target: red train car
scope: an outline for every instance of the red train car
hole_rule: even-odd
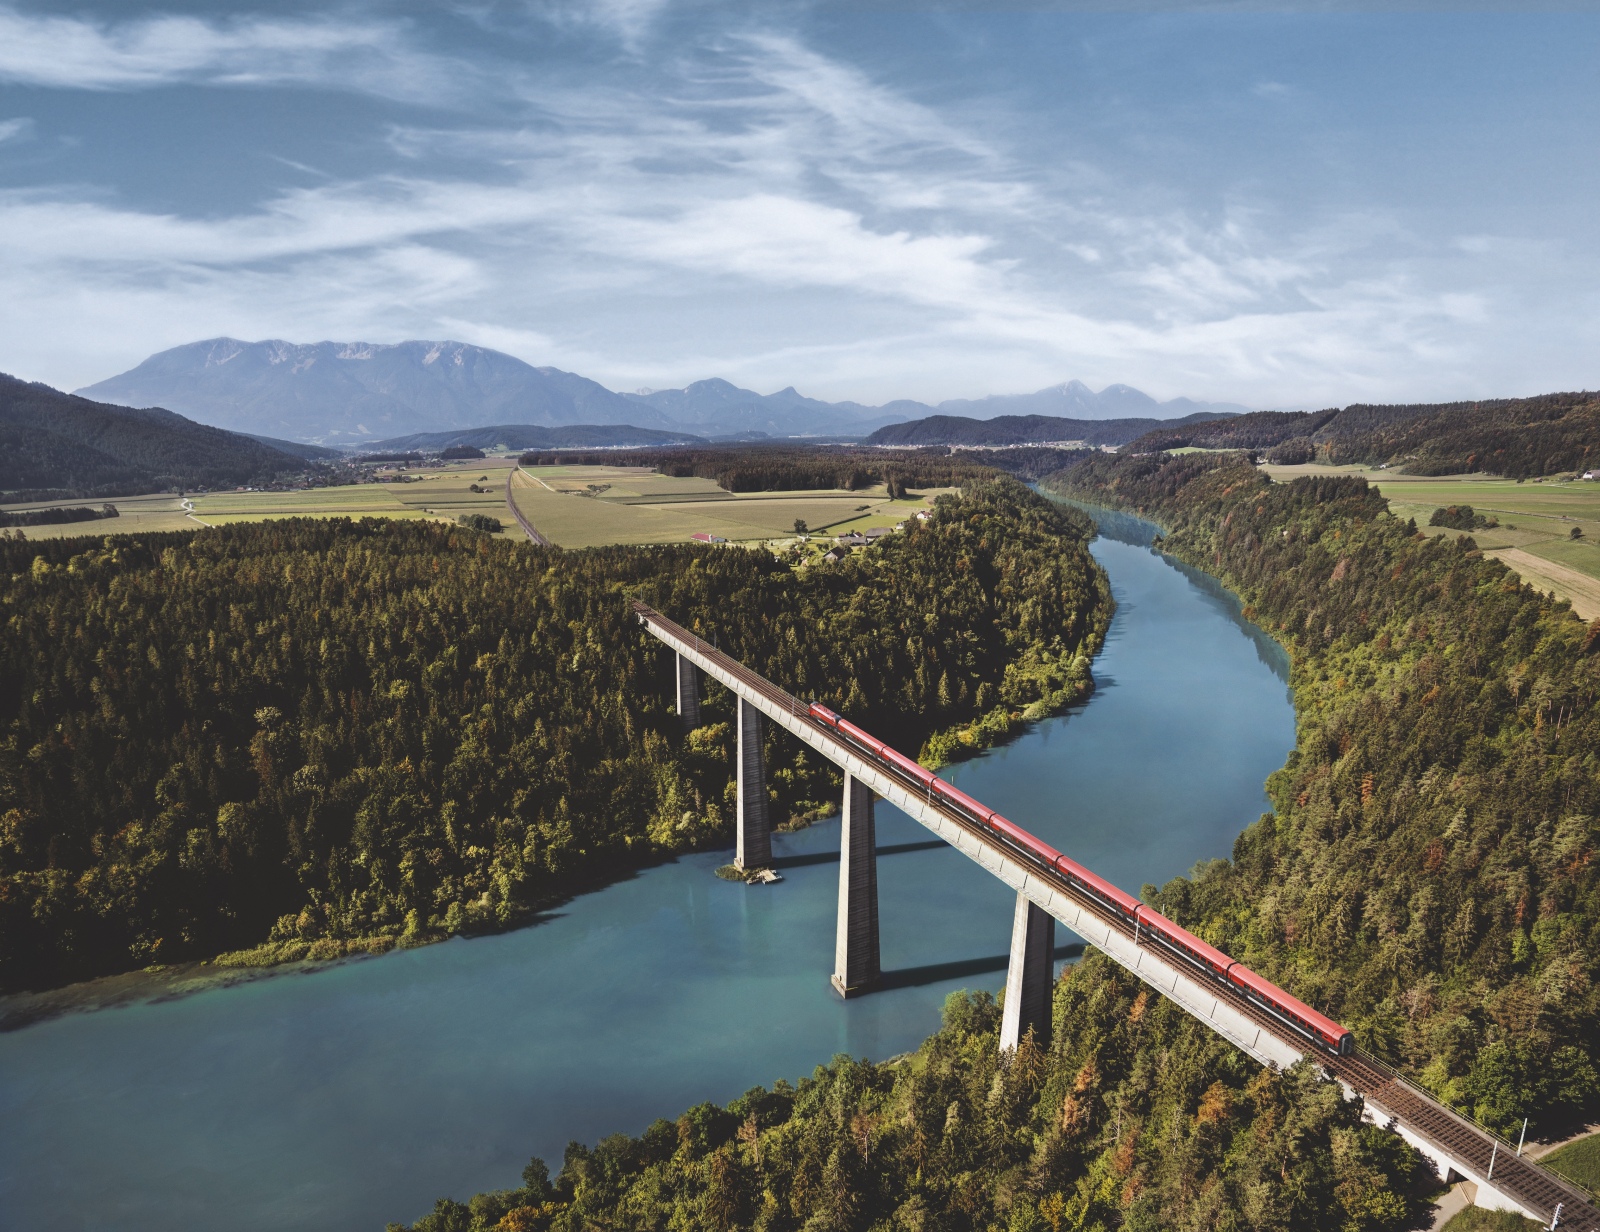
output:
[[[1354,1050],[1353,1037],[1343,1026],[1315,1010],[1108,881],[1058,851],[961,790],[948,783],[818,702],[809,707],[810,717],[836,731],[867,752],[889,764],[997,834],[1034,861],[1052,870],[1134,924],[1136,937],[1142,934],[1216,978],[1227,982],[1320,1045],[1345,1056]]]

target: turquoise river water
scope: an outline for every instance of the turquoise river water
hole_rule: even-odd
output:
[[[55,1018],[0,1035],[0,1229],[235,1232],[378,1228],[425,1213],[435,1197],[513,1186],[531,1153],[558,1167],[564,1144],[642,1128],[702,1100],[727,1101],[751,1086],[804,1075],[839,1051],[880,1060],[912,1048],[938,1026],[940,1002],[955,987],[1001,988],[1014,899],[1005,888],[952,849],[925,845],[879,857],[882,952],[889,990],[843,1004],[830,990],[839,833],[836,819],[776,840],[783,883],[750,888],[713,877],[728,852],[698,853],[574,900],[536,926],[166,1000]],[[1109,572],[1118,607],[1089,702],[948,773],[961,787],[1131,891],[1229,853],[1236,834],[1266,807],[1262,783],[1293,747],[1294,723],[1282,653],[1215,583],[1149,550],[1150,525],[1109,515],[1093,551]],[[878,804],[879,847],[910,848],[931,836],[890,806]]]

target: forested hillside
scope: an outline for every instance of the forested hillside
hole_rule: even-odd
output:
[[[1233,856],[1159,892],[1160,909],[1351,1027],[1364,1048],[1409,1071],[1442,1097],[1504,1133],[1531,1116],[1534,1134],[1600,1113],[1600,873],[1595,862],[1600,808],[1600,622],[1587,626],[1478,552],[1469,536],[1433,538],[1387,514],[1386,502],[1360,479],[1328,478],[1273,485],[1240,455],[1091,459],[1047,484],[1056,491],[1144,513],[1170,527],[1163,549],[1222,578],[1244,601],[1246,614],[1281,640],[1291,654],[1300,734],[1288,765],[1268,781],[1274,811],[1240,836]]]
[[[1291,651],[1300,728],[1297,752],[1269,784],[1276,810],[1240,837],[1234,857],[1143,893],[1180,921],[1354,1026],[1364,1046],[1412,1070],[1447,1098],[1503,1131],[1531,1114],[1533,1132],[1557,1132],[1595,1111],[1595,764],[1592,704],[1600,678],[1600,630],[1586,628],[1463,542],[1434,541],[1386,514],[1382,499],[1358,480],[1271,484],[1238,456],[1088,459],[1048,487],[1159,518],[1171,527],[1167,550],[1224,578]],[[752,1091],[723,1110],[703,1104],[634,1138],[571,1146],[555,1183],[535,1160],[521,1189],[440,1202],[413,1232],[576,1232],[588,1228],[929,1229],[1100,1230],[1399,1229],[1420,1227],[1434,1176],[1398,1138],[1368,1124],[1310,1064],[1281,1075],[1263,1069],[1093,951],[1055,986],[1053,1045],[1001,1056],[988,997],[952,997],[943,1030],[909,1059],[877,1066],[841,1058],[799,1087]]]
[[[257,483],[306,468],[307,462],[247,436],[205,426],[159,408],[141,410],[98,403],[0,374],[0,491],[9,501],[127,495],[176,488],[235,486]]]
[[[1485,472],[1519,479],[1590,468],[1600,456],[1600,394],[1564,393],[1531,398],[1448,404],[1358,405],[1315,412],[1260,412],[1207,424],[1162,427],[1125,446],[1128,453],[1151,453],[1185,447],[1274,451],[1273,460],[1289,464],[1312,462],[1402,465],[1407,473],[1429,475]]]
[[[630,618],[627,599],[641,598],[803,696],[817,696],[908,750],[943,728],[1065,703],[1088,686],[1087,661],[1109,621],[1110,597],[1085,548],[1089,523],[1002,477],[941,500],[932,519],[828,569],[794,571],[767,552],[699,547],[543,550],[429,522],[289,520],[162,535],[0,543],[0,855],[0,988],[14,990],[273,941],[266,958],[317,956],[508,925],[595,878],[729,835],[732,736],[725,693],[710,699],[710,723],[685,742],[670,715],[666,658]],[[831,772],[773,733],[768,750],[780,816],[832,800]]]
[[[1121,445],[1150,432],[1216,421],[1225,421],[1234,413],[1202,411],[1174,419],[1134,418],[1081,419],[1038,414],[1026,415],[1002,415],[984,418],[939,414],[878,429],[865,439],[867,445],[909,447],[938,446],[995,447],[1078,440],[1090,445]]]
[[[686,449],[610,450],[602,452],[530,451],[519,459],[523,466],[569,465],[644,466],[669,476],[710,478],[730,492],[831,489],[856,490],[886,483],[897,496],[908,487],[950,487],[994,475],[991,467],[945,450],[888,450],[743,444]]]

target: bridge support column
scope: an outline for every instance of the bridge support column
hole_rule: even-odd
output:
[[[999,1044],[1002,1050],[1015,1048],[1031,1030],[1037,1046],[1049,1047],[1052,1026],[1054,918],[1023,895],[1019,893],[1015,914],[1009,966],[1005,991]]]
[[[879,982],[880,968],[878,905],[875,852],[874,794],[866,784],[846,773],[841,828],[841,856],[836,941],[835,970],[831,981],[837,993],[846,998],[868,991]]]
[[[764,767],[762,714],[741,696],[737,704],[737,812],[736,865],[741,868],[758,868],[771,863],[771,843]]]
[[[686,730],[692,730],[700,725],[700,698],[698,668],[682,654],[676,654],[676,711]]]

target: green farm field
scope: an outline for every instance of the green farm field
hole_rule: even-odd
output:
[[[25,528],[29,539],[184,529],[294,517],[375,517],[453,521],[466,512],[500,518],[509,539],[526,537],[506,508],[506,485],[510,481],[517,504],[530,523],[553,543],[566,547],[683,542],[702,532],[739,542],[793,538],[796,519],[803,519],[812,533],[829,535],[896,524],[931,502],[945,488],[920,492],[910,499],[890,500],[883,486],[852,492],[828,490],[731,494],[709,479],[668,477],[637,467],[545,467],[519,471],[512,458],[493,457],[405,471],[408,482],[383,482],[280,492],[238,491],[203,493],[185,499],[171,494],[115,499],[119,519]],[[97,501],[62,503],[100,506]]]
[[[84,536],[101,537],[105,535],[195,529],[196,523],[188,517],[180,498],[170,493],[139,496],[8,504],[0,506],[6,512],[81,506],[97,509],[108,503],[118,508],[119,518],[103,520],[25,527],[22,532],[27,539],[47,539]]]
[[[1517,571],[1526,581],[1572,603],[1573,610],[1586,619],[1600,618],[1600,482],[1536,480],[1521,482],[1485,476],[1421,477],[1357,466],[1333,467],[1315,465],[1287,467],[1269,465],[1262,468],[1276,479],[1315,474],[1346,474],[1363,476],[1379,488],[1399,518],[1414,518],[1420,528],[1435,533],[1458,533],[1426,525],[1437,507],[1468,504],[1478,513],[1497,519],[1500,526],[1472,532],[1480,548]],[[1571,538],[1576,527],[1581,537]]]
[[[687,541],[696,533],[709,533],[735,542],[793,538],[795,520],[804,520],[810,532],[832,534],[875,526],[891,526],[928,505],[941,489],[920,492],[912,499],[890,500],[883,486],[851,492],[835,490],[728,493],[709,479],[667,477],[642,468],[588,466],[528,467],[513,483],[513,494],[524,516],[542,534],[558,545],[571,547]]]
[[[462,513],[481,513],[500,518],[508,538],[525,539],[523,532],[509,516],[505,504],[505,483],[514,468],[513,460],[493,457],[408,471],[410,483],[373,483],[290,491],[236,491],[203,493],[184,498],[171,493],[110,499],[120,513],[116,519],[23,528],[28,539],[177,530],[288,517],[353,517],[420,518],[453,521]],[[105,499],[3,506],[7,511],[84,504],[98,509]],[[485,491],[471,493],[473,483]]]
[[[362,484],[284,492],[217,492],[193,497],[193,518],[206,526],[261,521],[283,517],[351,517],[426,518],[453,522],[464,513],[481,513],[501,520],[508,538],[526,538],[505,508],[505,486],[514,464],[505,458],[489,458],[407,470],[410,481]],[[473,484],[485,490],[474,494],[470,489]]]

